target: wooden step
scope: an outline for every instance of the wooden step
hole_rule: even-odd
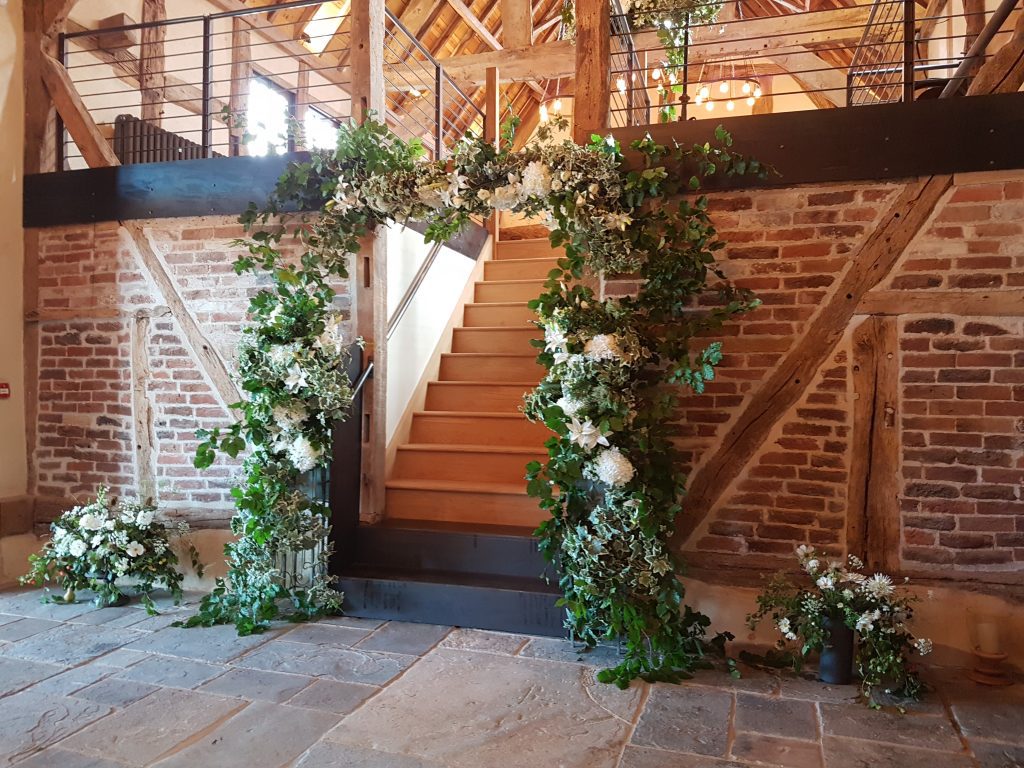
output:
[[[538,297],[545,292],[543,280],[502,280],[477,282],[474,291],[474,301],[478,303],[511,302],[524,302]]]
[[[526,353],[535,349],[530,343],[530,339],[540,339],[543,333],[536,326],[520,327],[508,326],[510,327],[485,327],[455,328],[453,332],[452,352],[483,352]]]
[[[530,421],[520,414],[503,414],[466,412],[420,411],[414,413],[409,440],[416,443],[479,444],[540,447],[552,433],[542,423]]]
[[[529,382],[498,384],[491,382],[444,382],[428,382],[425,410],[432,411],[484,412],[503,413],[519,413],[523,404],[523,395],[534,387]]]
[[[386,484],[386,506],[388,519],[423,520],[535,527],[550,515],[538,507],[538,501],[525,493],[525,482],[514,484],[489,484],[464,481],[416,480],[389,480]]]
[[[557,268],[557,259],[553,257],[544,258],[489,261],[484,263],[484,281],[499,280],[547,279],[551,271]]]
[[[538,383],[547,370],[536,361],[536,353],[486,353],[444,353],[441,357],[439,379],[445,381],[484,381],[501,383],[511,381],[518,381]]]
[[[552,248],[549,239],[527,239],[504,241],[499,241],[494,254],[494,260],[510,260],[529,259],[554,256],[559,257],[564,256],[564,249],[560,247],[556,249]]]
[[[464,306],[464,314],[463,325],[468,327],[491,326],[524,326],[537,319],[537,314],[529,308],[526,302],[500,302],[484,304],[469,303]]]
[[[534,460],[543,461],[548,453],[542,448],[477,445],[405,444],[398,447],[392,475],[392,480],[437,480],[456,481],[470,479],[478,483],[525,484],[526,464]]]

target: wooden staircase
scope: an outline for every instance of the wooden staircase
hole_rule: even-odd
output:
[[[545,426],[527,421],[521,410],[523,394],[537,385],[545,370],[536,361],[537,350],[528,343],[542,334],[530,321],[535,317],[526,302],[542,294],[544,281],[559,256],[545,239],[498,242],[493,260],[484,264],[484,279],[474,285],[474,301],[465,306],[462,326],[454,328],[451,352],[442,355],[438,380],[428,384],[424,410],[414,414],[408,443],[398,446],[393,472],[387,483],[386,514],[388,525],[422,522],[469,524],[473,526],[534,527],[545,517],[535,500],[526,495],[525,466],[530,461],[547,457],[543,444],[549,433]]]

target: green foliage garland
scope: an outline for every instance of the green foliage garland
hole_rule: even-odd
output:
[[[265,210],[251,209],[243,219],[255,231],[237,268],[268,273],[281,300],[256,297],[252,311],[258,348],[319,337],[331,295],[325,286],[330,275],[344,276],[345,256],[358,250],[358,239],[380,223],[428,221],[426,240],[442,243],[474,218],[502,209],[548,218],[552,244],[566,252],[548,278],[544,294],[532,303],[546,336],[538,359],[549,371],[536,391],[527,396],[525,412],[550,426],[549,461],[528,466],[528,489],[552,515],[537,531],[545,555],[556,564],[571,632],[587,644],[623,636],[627,654],[620,665],[601,677],[625,686],[631,678],[675,680],[702,662],[708,618],[682,605],[681,563],[667,546],[685,486],[671,428],[681,384],[700,393],[721,357],[718,344],[694,344],[693,337],[758,304],[748,293],[732,287],[714,263],[722,246],[712,223],[701,182],[711,175],[764,175],[764,167],[731,151],[731,138],[719,128],[712,144],[666,147],[645,138],[631,146],[642,162],[631,167],[614,141],[595,136],[590,146],[551,142],[544,128],[540,140],[515,153],[471,137],[459,143],[448,161],[425,162],[418,142],[405,144],[380,124],[369,121],[359,127],[342,127],[336,151],[314,154],[310,162],[291,166]],[[246,483],[234,493],[240,502],[235,528],[243,536],[230,552],[231,573],[204,605],[195,623],[232,620],[244,631],[257,631],[272,617],[282,589],[248,572],[265,542],[276,543],[292,512],[281,513],[279,500],[295,482],[296,470],[273,447],[269,413],[286,396],[280,377],[261,365],[243,371],[243,386],[251,398],[242,405],[243,422],[226,433],[212,433],[200,454],[206,464],[218,448],[236,452],[246,443],[254,445]],[[637,273],[644,281],[636,297],[602,300],[590,286],[599,274]],[[320,464],[327,462],[326,428],[344,409],[323,410],[309,397],[301,401]],[[286,233],[296,233],[304,247],[301,269],[284,268],[279,246]],[[299,617],[337,607],[323,589],[313,599],[301,595]],[[320,210],[317,216],[280,219],[287,209]],[[272,307],[283,306],[284,325],[271,324]],[[321,534],[327,512],[311,503]],[[699,311],[695,299],[712,290],[718,301],[703,300]],[[297,299],[301,286],[315,300]]]

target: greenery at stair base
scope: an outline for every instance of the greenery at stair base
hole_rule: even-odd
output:
[[[337,148],[289,168],[264,210],[251,207],[241,220],[254,231],[236,269],[264,274],[270,285],[251,309],[257,353],[240,373],[248,398],[241,406],[242,422],[226,431],[206,434],[196,464],[208,466],[219,449],[234,455],[252,446],[244,481],[236,490],[238,543],[228,548],[229,575],[206,600],[193,624],[234,622],[241,632],[260,631],[275,616],[281,597],[291,597],[298,619],[337,609],[337,597],[326,578],[300,594],[283,585],[264,554],[327,531],[326,509],[291,492],[308,451],[293,448],[305,436],[319,467],[328,463],[327,426],[344,413],[344,392],[326,400],[288,366],[277,366],[280,346],[296,345],[298,357],[321,354],[322,337],[332,327],[330,279],[344,276],[347,255],[357,251],[359,239],[387,221],[426,220],[428,241],[443,242],[476,217],[503,209],[550,219],[552,245],[566,251],[535,302],[546,337],[539,359],[549,371],[536,391],[527,397],[526,412],[552,428],[548,462],[529,466],[529,490],[553,516],[537,530],[546,556],[558,563],[569,629],[590,645],[604,638],[626,637],[628,653],[620,666],[602,673],[602,680],[624,685],[634,677],[675,681],[703,663],[709,619],[683,605],[682,564],[667,546],[684,487],[671,427],[680,383],[699,393],[721,357],[717,344],[692,344],[693,337],[758,304],[750,295],[731,286],[715,265],[715,252],[723,247],[708,216],[706,196],[695,196],[704,179],[714,174],[764,174],[764,168],[730,150],[731,138],[719,129],[715,145],[665,148],[647,138],[632,145],[644,162],[631,169],[616,143],[597,136],[589,147],[549,141],[550,128],[542,129],[540,140],[515,153],[474,138],[463,140],[446,161],[424,162],[419,142],[404,143],[376,121],[341,128]],[[588,285],[588,275],[636,273],[644,280],[635,298],[602,301]],[[711,308],[696,311],[695,298],[711,290],[719,297]],[[288,235],[297,238],[299,255],[286,259],[283,242]],[[283,213],[289,210],[316,211],[313,215]]]

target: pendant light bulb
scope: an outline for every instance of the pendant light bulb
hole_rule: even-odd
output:
[[[758,85],[754,90],[753,94],[755,98],[761,98],[762,94],[762,90]]]
[[[553,109],[556,114],[561,114],[563,106],[561,98],[556,98],[553,104]]]
[[[623,94],[625,93],[627,88],[625,78],[619,77],[616,83],[618,91]]]
[[[719,89],[720,93],[724,94],[728,93],[729,89],[729,85],[725,80],[720,83]]]
[[[745,81],[742,86],[742,91],[744,95],[750,94],[752,89],[751,85],[749,81]]]
[[[730,99],[726,104],[726,109],[729,111],[733,111],[735,108],[735,103]]]
[[[710,100],[706,103],[706,109],[709,113],[710,112],[714,110],[715,102]]]
[[[708,99],[710,95],[710,88],[706,85],[701,85],[698,94],[701,99],[704,100]]]
[[[660,80],[662,72],[660,68],[654,68],[651,73],[651,78],[655,81]]]
[[[756,99],[755,98],[751,96],[746,99],[746,103],[747,105],[752,107],[756,103]]]
[[[539,109],[541,122],[546,123],[549,119],[548,109],[546,104],[541,104]]]

